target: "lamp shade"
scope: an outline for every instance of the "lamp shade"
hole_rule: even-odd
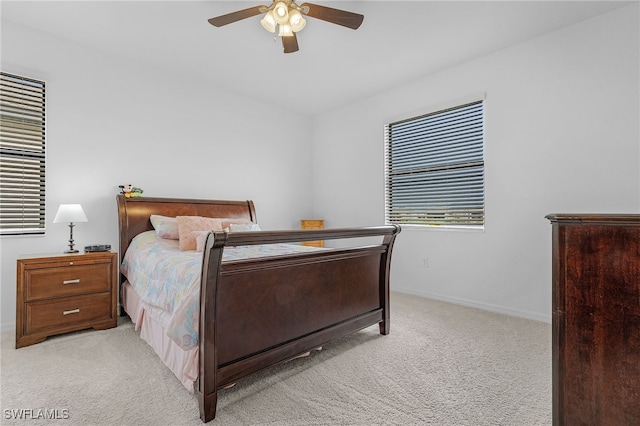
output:
[[[61,204],[59,207],[54,219],[52,223],[64,223],[83,222],[87,222],[88,220],[86,215],[80,204]]]
[[[289,23],[293,32],[298,32],[302,30],[305,26],[306,25],[306,21],[302,16],[302,15],[299,11],[294,9],[294,10],[290,11],[289,16]]]
[[[278,2],[275,6],[273,10],[273,15],[274,19],[278,24],[282,25],[288,23],[289,19],[289,12],[287,4],[283,2]]]
[[[276,29],[276,22],[273,16],[273,12],[272,11],[268,11],[260,22],[265,29],[266,30],[272,33],[275,33]]]
[[[279,33],[278,35],[282,37],[288,37],[293,36],[293,33],[290,25],[288,24],[283,24],[279,25]]]

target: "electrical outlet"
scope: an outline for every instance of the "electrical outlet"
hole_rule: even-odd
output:
[[[421,259],[421,264],[423,268],[428,268],[428,259],[429,258],[425,257]]]

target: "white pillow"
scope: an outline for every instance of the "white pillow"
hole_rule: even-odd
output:
[[[235,232],[254,231],[259,231],[261,230],[258,224],[239,224],[232,223],[229,227],[229,232]]]

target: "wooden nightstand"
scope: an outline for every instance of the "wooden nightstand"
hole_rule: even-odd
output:
[[[324,229],[324,220],[318,219],[305,219],[300,221],[301,225],[301,229],[305,230],[310,229]],[[320,247],[324,247],[324,241],[320,240],[314,241],[308,241],[302,242],[302,245],[307,246]]]
[[[111,328],[117,326],[117,254],[112,252],[23,256],[17,260],[16,331],[16,348],[27,346],[44,341],[49,336],[88,328],[101,329]]]

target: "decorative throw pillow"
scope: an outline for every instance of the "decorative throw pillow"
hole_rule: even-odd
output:
[[[244,219],[227,218],[223,218],[222,221],[222,226],[224,231],[230,232],[230,226],[233,224],[249,224],[253,223],[249,221]]]
[[[155,230],[156,234],[159,238],[178,240],[179,239],[178,226],[177,221],[175,217],[169,217],[158,215],[151,215],[150,220]]]
[[[232,223],[229,227],[229,232],[233,232],[252,231],[259,231],[261,230],[258,224],[249,223],[247,224],[243,224],[245,223],[240,224]]]
[[[196,251],[199,252],[203,252],[205,247],[207,237],[209,233],[209,231],[193,231],[194,236],[196,240]]]
[[[196,216],[176,216],[179,236],[179,250],[183,251],[188,250],[196,250],[197,246],[196,237],[193,231],[222,231],[222,219],[218,218],[211,218]]]

